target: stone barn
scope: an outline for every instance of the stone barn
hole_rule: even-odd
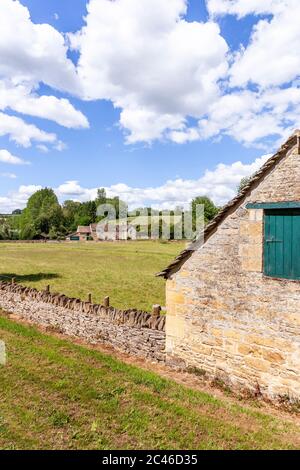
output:
[[[200,372],[212,378],[219,378],[234,387],[251,390],[271,398],[300,399],[300,134],[298,130],[281,148],[252,178],[235,199],[225,206],[204,230],[202,243],[195,249],[190,248],[181,253],[177,259],[159,275],[167,278],[167,306],[166,347],[168,361],[199,369]]]

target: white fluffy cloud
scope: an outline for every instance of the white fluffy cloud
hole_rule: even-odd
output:
[[[198,121],[198,125],[191,128],[187,127],[171,132],[171,139],[178,143],[182,143],[226,135],[248,146],[254,145],[263,147],[261,141],[269,137],[268,147],[275,147],[300,125],[300,83],[298,79],[300,75],[300,35],[297,18],[300,13],[300,2],[296,0],[250,0],[246,2],[242,0],[207,0],[207,6],[212,15],[234,14],[240,17],[249,14],[261,14],[270,13],[271,17],[262,20],[258,18],[251,35],[249,44],[246,48],[242,47],[232,58],[232,63],[228,76],[228,82],[223,89],[223,95],[215,102],[209,103],[205,115]],[[249,84],[255,85],[256,92],[249,88]]]
[[[185,206],[195,197],[201,195],[206,195],[212,198],[216,204],[222,205],[233,197],[240,182],[243,177],[251,175],[258,170],[270,155],[266,155],[257,159],[252,164],[244,164],[241,162],[236,162],[230,165],[220,164],[213,170],[207,170],[199,179],[191,180],[176,179],[168,181],[161,186],[144,188],[130,187],[128,185],[121,183],[105,188],[109,197],[121,196],[119,197],[128,203],[131,208],[139,207],[150,204],[154,207],[161,208],[173,208],[178,205]],[[83,188],[78,181],[69,181],[57,187],[56,192],[61,201],[69,198],[83,201],[94,199],[97,193],[97,188]]]
[[[187,9],[187,0],[169,0],[165,2],[157,0],[118,0],[113,2],[109,0],[90,0],[87,6],[88,10],[85,27],[75,35],[70,35],[72,46],[80,51],[78,72],[86,99],[107,99],[112,101],[114,106],[122,109],[120,123],[129,133],[128,142],[149,141],[161,137],[170,129],[181,129],[187,116],[200,117],[212,101],[216,100],[219,94],[218,80],[226,75],[228,46],[220,34],[219,26],[213,22],[202,23],[198,22],[189,23],[183,18]]]
[[[229,87],[226,94],[221,98],[218,106],[212,105],[209,110],[206,119],[201,120],[199,135],[216,135],[223,132],[248,145],[259,141],[267,136],[277,138],[275,146],[296,128],[300,125],[300,93],[298,77],[300,76],[300,35],[297,18],[300,13],[300,2],[296,0],[283,0],[241,1],[211,0],[208,4],[211,12],[219,14],[232,13],[241,16],[250,13],[268,13],[272,14],[271,18],[259,20],[252,32],[247,48],[242,47],[235,55],[229,74],[229,86],[240,90],[232,92]],[[249,84],[255,85],[257,91],[249,91]]]
[[[14,165],[22,165],[27,164],[29,163],[20,158],[11,154],[10,152],[5,149],[0,149],[0,162],[3,163]]]
[[[80,92],[79,82],[77,78],[76,70],[71,60],[67,59],[67,45],[66,47],[64,36],[54,28],[48,24],[34,24],[31,20],[29,10],[18,1],[8,0],[1,0],[0,17],[0,75],[11,78],[16,82],[43,82],[52,87],[63,90],[71,90],[74,92]]]
[[[206,195],[213,199],[216,204],[223,205],[236,194],[237,188],[242,178],[251,175],[257,171],[270,155],[265,155],[246,165],[239,161],[229,165],[221,163],[212,170],[206,170],[200,178],[192,180],[177,179],[168,181],[162,185],[157,187],[148,187],[144,188],[136,187],[131,187],[123,183],[116,184],[105,188],[108,196],[111,197],[119,196],[122,200],[126,201],[131,209],[143,206],[150,205],[154,208],[167,209],[175,208],[177,206],[186,207],[193,198],[200,195]],[[56,188],[55,191],[61,202],[68,199],[80,201],[88,201],[96,198],[97,194],[97,188],[83,188],[78,181],[67,181]],[[27,200],[33,193],[42,187],[32,185],[30,186],[21,186],[18,191],[11,192],[8,196],[0,198],[0,213],[10,212],[12,210],[25,207]]]
[[[249,46],[244,50],[242,49],[236,58],[230,73],[231,86],[245,86],[250,82],[264,88],[271,86],[280,86],[290,82],[300,75],[300,31],[298,21],[298,17],[300,13],[300,2],[297,0],[286,0],[286,7],[277,12],[271,20],[260,20],[255,27],[251,37]]]
[[[214,170],[206,170],[200,178],[193,180],[186,180],[182,179],[170,180],[161,186],[141,188],[137,187],[130,187],[123,183],[116,184],[105,188],[108,196],[111,197],[120,196],[120,198],[128,203],[131,209],[151,204],[153,208],[160,208],[162,209],[173,208],[177,206],[185,206],[195,197],[201,195],[206,195],[212,198],[216,204],[223,205],[236,194],[237,188],[242,178],[251,175],[257,171],[270,155],[266,155],[256,159],[253,163],[245,164],[239,161],[229,165],[220,163]],[[88,201],[96,198],[97,192],[97,188],[85,188],[80,185],[78,181],[67,181],[56,188],[55,191],[61,202],[71,198],[78,201]],[[0,197],[0,213],[8,212],[17,208],[21,208],[25,207],[27,200],[33,193],[41,188],[41,186],[29,185],[31,186],[20,186],[19,190],[12,192],[6,197]]]
[[[8,194],[10,195],[4,197],[0,197],[0,213],[10,213],[16,209],[21,209],[25,207],[28,200],[31,195],[38,190],[42,189],[42,187],[37,185],[27,185],[29,186],[21,185],[17,191],[14,191]]]
[[[266,14],[273,13],[277,12],[283,8],[285,8],[289,0],[206,0],[208,10],[211,15],[222,15],[229,14],[236,15],[240,17],[250,14]]]
[[[0,17],[0,136],[7,135],[19,145],[28,146],[35,142],[40,150],[46,152],[49,144],[60,151],[66,146],[58,137],[26,123],[22,118],[2,113],[8,111],[48,119],[68,128],[89,128],[89,123],[84,114],[73,106],[70,99],[39,95],[39,84],[44,83],[53,88],[68,92],[85,100],[110,100],[120,111],[119,127],[125,132],[127,143],[151,142],[157,139],[167,139],[179,144],[226,135],[246,145],[259,145],[267,137],[278,142],[299,125],[300,30],[297,23],[300,10],[300,0],[206,0],[211,19],[204,22],[186,20],[188,0],[88,0],[84,28],[66,37],[49,24],[33,24],[28,8],[22,5],[20,0],[1,0]],[[231,52],[218,27],[219,15],[235,15],[239,18],[249,14],[257,15],[257,22],[253,29],[248,47]],[[69,46],[79,51],[78,68],[68,57]],[[191,119],[199,123],[191,125]]]
[[[300,121],[300,89],[296,87],[292,87],[284,89],[274,87],[269,89],[256,92],[246,90],[242,90],[227,94],[221,97],[217,102],[212,104],[208,109],[207,116],[199,121],[197,127],[186,129],[173,133],[172,139],[178,143],[182,143],[202,139],[206,139],[222,135],[227,135],[247,146],[253,145],[260,146],[260,139],[268,136],[273,137],[273,141],[267,145],[270,148],[276,148],[282,140],[292,133],[297,125]]]
[[[68,99],[63,98],[59,99],[53,96],[40,96],[32,91],[32,87],[26,84],[15,84],[11,81],[5,80],[0,80],[0,110],[10,109],[23,114],[34,116],[51,120],[67,128],[87,128],[89,125],[87,118],[79,111],[74,108]]]
[[[67,181],[58,187],[57,190],[61,196],[70,196],[68,195],[74,196],[78,196],[78,197],[87,195],[86,194],[86,190],[82,188],[78,182],[79,181]]]
[[[54,144],[57,142],[57,138],[55,134],[45,132],[41,130],[34,125],[28,124],[18,117],[5,114],[0,111],[0,136],[8,135],[10,139],[20,145],[25,147],[29,147],[33,141],[39,142],[43,142],[47,144]]]
[[[212,18],[207,22],[186,22],[185,17],[187,9],[187,0],[169,0],[166,5],[159,0],[89,0],[86,24],[78,33],[69,35],[71,45],[80,52],[78,71],[85,100],[109,99],[120,109],[120,126],[125,131],[127,143],[146,142],[164,138],[179,144],[227,134],[246,145],[261,145],[260,141],[267,137],[277,138],[275,145],[289,133],[299,122],[297,85],[286,87],[287,82],[296,78],[300,69],[299,47],[294,47],[300,40],[296,11],[300,13],[300,1],[294,0],[207,0],[207,6]],[[261,20],[258,16],[250,40],[249,46],[230,56],[228,46],[222,37],[217,23],[218,15],[233,14],[241,17],[250,14],[271,14],[271,18]],[[288,117],[279,112],[276,105],[271,102],[266,103],[270,88],[278,95],[283,85],[292,93],[281,94],[282,108],[289,109]],[[258,88],[254,93],[248,90],[248,83],[254,83]],[[189,126],[189,117],[199,121],[198,126]],[[297,98],[297,103],[291,102],[289,98],[293,93]]]
[[[41,82],[53,88],[77,94],[81,93],[80,84],[74,64],[67,57],[68,48],[64,36],[48,24],[34,24],[31,20],[29,10],[17,0],[1,0],[0,15],[0,110],[10,109],[19,113],[52,120],[59,124],[68,128],[87,128],[89,124],[86,117],[71,104],[69,100],[65,98],[59,99],[54,96],[38,96],[38,90]],[[57,138],[52,134],[48,134],[34,126],[26,124],[22,119],[0,114],[0,135],[8,134],[12,140],[21,145],[30,146],[32,141],[47,143],[53,143]],[[57,139],[56,146],[61,144]]]

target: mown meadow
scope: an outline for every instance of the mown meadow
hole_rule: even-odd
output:
[[[136,242],[64,243],[0,243],[0,280],[14,277],[16,281],[28,286],[43,289],[49,284],[53,292],[63,293],[71,297],[78,297],[86,300],[90,292],[95,303],[101,302],[106,295],[110,297],[111,305],[122,309],[131,308],[143,309],[149,311],[155,303],[165,306],[165,280],[155,277],[155,274],[165,267],[185,246],[185,242],[134,241]]]

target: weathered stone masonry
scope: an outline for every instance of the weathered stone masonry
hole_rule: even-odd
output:
[[[300,399],[300,282],[265,277],[263,273],[263,209],[247,209],[247,203],[261,202],[300,201],[300,158],[298,146],[289,151],[258,184],[251,188],[241,202],[229,212],[206,241],[204,245],[187,258],[183,265],[184,252],[162,275],[167,276],[167,312],[166,339],[167,360],[181,362],[187,366],[196,367],[206,372],[209,377],[218,377],[235,387],[245,388],[260,392],[271,398],[281,395]],[[173,271],[177,261],[181,263],[177,271]]]
[[[165,316],[156,316],[145,312],[134,310],[123,311],[111,307],[107,307],[69,298],[63,295],[55,294],[6,282],[0,282],[0,308],[8,312],[14,313],[31,322],[46,327],[50,327],[64,334],[83,339],[93,344],[102,344],[110,346],[117,350],[153,361],[161,362],[165,360]]]

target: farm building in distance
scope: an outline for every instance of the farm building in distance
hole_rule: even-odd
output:
[[[167,309],[166,340],[167,357],[169,361],[199,369],[211,377],[217,377],[237,387],[251,389],[257,394],[262,393],[270,397],[281,396],[300,399],[300,136],[297,131],[281,148],[253,177],[235,199],[225,206],[212,222],[203,230],[204,242],[197,244],[182,252],[176,260],[159,275],[167,278]]]
[[[68,235],[67,240],[72,241],[87,241],[91,240],[95,241],[112,240],[117,240],[115,241],[123,240],[140,238],[142,237],[137,236],[137,233],[133,226],[128,225],[124,224],[120,224],[114,223],[114,225],[108,223],[102,226],[95,223],[88,226],[78,226],[77,230],[75,233]]]
[[[78,226],[76,233],[69,234],[66,238],[69,241],[87,241],[91,240],[95,241],[112,240],[136,240],[159,239],[162,231],[167,239],[169,229],[169,238],[171,238],[171,225],[180,225],[182,228],[183,220],[183,215],[181,215],[144,216],[131,216],[123,220],[113,220],[103,223],[94,223],[87,226]],[[161,227],[166,227],[166,230]]]
[[[82,241],[87,241],[92,235],[92,231],[91,226],[80,226],[77,228],[77,232],[76,235],[79,236],[79,240]]]

